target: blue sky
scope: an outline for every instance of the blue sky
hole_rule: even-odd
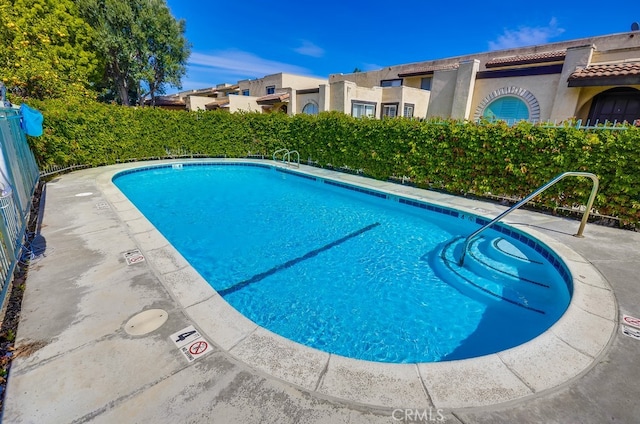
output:
[[[621,0],[614,2],[588,0],[567,2],[561,0],[528,2],[503,2],[488,0],[482,2],[454,1],[432,2],[413,0],[393,2],[374,0],[356,2],[328,0],[317,2],[283,0],[273,1],[245,0],[240,3],[205,0],[166,0],[174,17],[186,20],[186,35],[192,46],[187,75],[183,79],[183,90],[210,87],[220,83],[234,83],[240,80],[258,78],[274,73],[285,72],[321,77],[334,73],[350,73],[356,68],[366,71],[388,66],[490,51],[629,31],[633,21],[640,22],[640,7],[636,0]],[[179,91],[169,87],[168,93]]]

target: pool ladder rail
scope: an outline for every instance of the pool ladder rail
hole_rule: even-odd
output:
[[[300,153],[296,150],[289,150],[285,148],[281,148],[283,149],[276,150],[273,155],[273,161],[277,160],[278,154],[282,152],[282,162],[288,166],[292,166],[295,165],[298,169],[300,166]],[[295,154],[295,162],[291,162],[291,156]]]
[[[586,177],[590,178],[593,182],[592,190],[585,209],[578,231],[574,236],[581,238],[584,229],[598,190],[599,185],[599,181],[596,175],[592,173],[569,171],[558,175],[547,183],[537,189],[531,194],[520,201],[466,238],[463,245],[461,255],[458,261],[458,266],[463,266],[466,253],[472,240],[484,231],[509,214],[528,202],[559,181],[569,176]]]

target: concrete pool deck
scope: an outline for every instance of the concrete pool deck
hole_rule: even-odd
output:
[[[424,364],[382,364],[348,359],[298,345],[257,326],[230,307],[111,183],[111,177],[120,170],[154,164],[146,162],[91,169],[60,176],[47,184],[42,231],[48,249],[30,266],[16,345],[21,353],[12,366],[5,401],[4,422],[19,423],[107,422],[354,423],[433,422],[441,418],[450,423],[575,422],[636,422],[640,412],[640,367],[634,364],[640,352],[640,341],[622,334],[620,320],[623,315],[640,316],[640,233],[588,224],[583,239],[573,237],[579,222],[522,210],[511,214],[505,222],[536,237],[555,250],[567,264],[574,278],[574,297],[568,311],[550,330],[527,344],[499,353],[469,360]],[[492,218],[504,210],[504,206],[303,166],[300,170],[325,178],[361,183],[371,188],[451,207]],[[192,362],[169,337],[192,325],[200,332],[209,347]],[[146,310],[160,310],[166,322],[153,330],[153,320],[133,324],[128,320]],[[145,257],[133,252],[134,263],[128,266],[124,254],[137,250]]]

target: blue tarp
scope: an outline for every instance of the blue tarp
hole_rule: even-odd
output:
[[[35,109],[34,109],[23,103],[20,107],[20,113],[22,117],[21,122],[21,126],[26,135],[33,136],[41,136],[43,132],[43,116],[41,112]]]

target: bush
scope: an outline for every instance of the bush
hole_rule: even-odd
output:
[[[275,150],[283,147],[298,150],[302,161],[315,161],[318,165],[359,170],[372,178],[409,177],[418,186],[445,190],[453,193],[502,196],[521,198],[564,171],[582,171],[595,173],[601,181],[600,190],[594,206],[600,213],[618,217],[624,225],[637,226],[640,220],[640,185],[636,181],[640,171],[640,129],[633,127],[623,130],[581,130],[571,126],[549,128],[524,122],[511,127],[503,123],[468,123],[456,121],[422,121],[403,119],[356,119],[338,112],[327,112],[316,116],[248,113],[230,113],[219,111],[184,112],[149,108],[129,108],[81,100],[71,103],[59,100],[33,102],[45,115],[45,135],[29,139],[40,166],[85,164],[94,166],[187,153],[211,156],[241,157],[258,154],[269,158]],[[569,207],[585,203],[591,189],[591,180],[571,178],[554,185],[541,196],[540,205],[550,208]]]

